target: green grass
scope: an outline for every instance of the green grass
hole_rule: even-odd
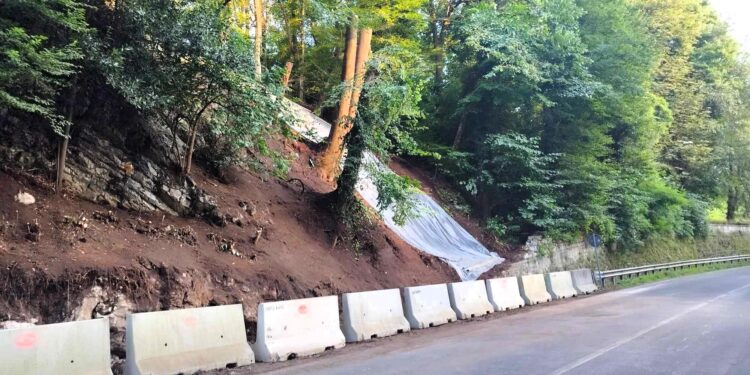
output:
[[[628,288],[643,284],[669,279],[684,276],[726,269],[741,267],[750,265],[749,261],[743,261],[738,263],[724,263],[707,265],[696,267],[686,268],[675,270],[669,270],[652,274],[649,274],[622,280],[616,283],[615,288]]]
[[[708,238],[699,240],[682,240],[666,237],[659,238],[651,240],[638,250],[619,250],[615,249],[604,251],[601,264],[603,270],[615,269],[670,262],[730,255],[750,254],[750,236],[741,234],[711,234]],[[588,267],[596,266],[592,258],[584,265]]]

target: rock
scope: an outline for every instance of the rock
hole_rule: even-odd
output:
[[[134,175],[133,174],[135,170],[135,169],[132,163],[130,162],[125,162],[120,165],[120,170],[128,176]]]
[[[240,208],[242,209],[251,216],[255,216],[257,209],[255,204],[251,202],[240,201],[239,204]]]
[[[159,177],[159,173],[157,169],[155,168],[154,164],[149,161],[145,162],[146,167],[144,171],[144,173],[147,177],[151,179],[155,179]]]
[[[92,319],[94,315],[94,311],[97,306],[103,298],[103,291],[101,287],[95,285],[90,291],[82,300],[80,305],[72,311],[72,320],[76,321]]]
[[[35,203],[35,199],[34,196],[28,193],[19,191],[19,193],[15,196],[15,200],[20,203],[24,205],[30,205]]]
[[[230,222],[240,227],[244,226],[243,225],[243,217],[242,215],[234,216],[228,213],[226,213],[223,218],[223,221],[228,222]]]
[[[92,319],[96,318],[109,317],[113,327],[116,327],[124,329],[125,325],[125,320],[128,313],[134,310],[134,305],[122,293],[114,293],[103,289],[99,286],[93,286],[90,290],[82,299],[80,305],[73,310],[71,314],[71,320],[75,321]]]
[[[125,327],[127,314],[135,310],[135,305],[122,294],[102,289],[100,286],[94,286],[90,290],[82,299],[80,305],[73,310],[70,319],[74,321],[101,318],[105,317],[109,319],[112,338],[111,343],[113,352],[120,352],[124,353],[125,349],[124,345],[125,341]]]
[[[190,179],[186,182],[171,173],[171,168],[180,163],[186,146],[179,137],[175,138],[171,131],[158,122],[140,118],[131,121],[132,113],[126,110],[122,112],[106,112],[116,127],[103,127],[83,122],[77,125],[77,135],[71,139],[65,177],[66,191],[84,199],[120,208],[143,212],[160,210],[170,215],[201,216],[213,222],[220,217],[214,201]],[[16,126],[1,126],[0,131],[0,165],[27,170],[39,170],[41,175],[54,169],[54,160],[49,157],[49,153],[39,151],[54,148],[58,138],[46,136],[47,128]],[[34,204],[35,200],[31,194],[20,192],[15,200],[25,205]],[[6,120],[10,124],[20,119],[10,115]],[[204,142],[199,138],[198,143]]]
[[[38,321],[37,319],[32,319],[28,322],[16,321],[11,320],[2,322],[0,322],[0,330],[5,329],[10,329],[23,328],[35,326]]]
[[[167,208],[168,212],[173,212],[173,215],[183,215],[189,213],[190,204],[187,196],[184,191],[176,187],[163,184],[156,189],[156,196],[163,204]]]

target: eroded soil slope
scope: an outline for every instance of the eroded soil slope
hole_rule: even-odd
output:
[[[406,245],[381,225],[375,236],[375,251],[357,252],[353,244],[339,243],[333,248],[334,220],[319,203],[319,197],[332,188],[318,180],[309,162],[310,150],[302,142],[287,145],[299,155],[287,180],[265,177],[239,169],[231,170],[230,183],[222,183],[197,170],[193,177],[198,185],[214,198],[225,218],[224,223],[209,224],[206,220],[182,218],[157,213],[145,214],[106,207],[64,195],[56,196],[42,179],[16,171],[0,171],[0,320],[51,322],[67,320],[82,316],[106,315],[121,310],[144,311],[215,304],[243,303],[248,321],[254,321],[258,302],[456,280],[456,274],[449,266]],[[36,198],[35,204],[23,205],[14,199],[19,192],[27,192]],[[88,296],[92,306],[81,308]]]

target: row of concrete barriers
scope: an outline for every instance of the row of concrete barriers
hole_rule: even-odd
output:
[[[234,305],[129,314],[126,326],[126,352],[125,375],[185,374],[214,369],[249,365],[256,361],[271,362],[312,355],[344,346],[346,342],[356,342],[449,323],[457,319],[469,319],[500,311],[591,293],[596,290],[590,269],[462,282],[343,294],[341,320],[338,296],[333,296],[261,303],[258,308],[257,337],[255,344],[247,343],[242,305]],[[0,331],[0,374],[28,375],[32,374],[111,375],[109,325],[106,318],[55,324]]]

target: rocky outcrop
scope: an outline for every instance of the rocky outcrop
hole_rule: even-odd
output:
[[[116,362],[120,362],[120,358],[124,357],[125,349],[125,330],[127,314],[135,312],[135,304],[131,301],[122,293],[116,293],[98,286],[93,286],[89,291],[82,299],[80,303],[72,312],[68,320],[75,321],[102,318],[107,318],[110,324],[111,344],[111,351],[116,354],[113,359]]]
[[[188,177],[182,177],[176,172],[179,168],[178,157],[186,147],[179,137],[174,137],[168,129],[153,122],[137,119],[124,126],[105,124],[97,126],[81,121],[77,123],[70,141],[64,184],[66,191],[90,201],[137,211],[151,211],[158,210],[172,215],[203,216],[218,220],[220,216],[213,198],[207,194]],[[0,125],[0,165],[45,176],[55,176],[55,154],[58,137],[45,125],[28,125],[18,118],[6,117]]]

